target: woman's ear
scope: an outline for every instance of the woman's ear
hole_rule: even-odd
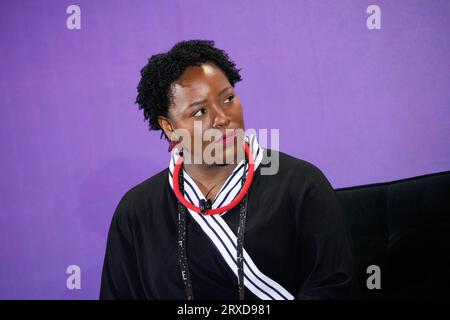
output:
[[[157,119],[160,126],[169,140],[172,140],[173,138],[173,131],[174,131],[173,127],[170,122],[166,117],[162,116],[158,116],[158,118]]]

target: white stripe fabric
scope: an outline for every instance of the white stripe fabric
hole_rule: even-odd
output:
[[[237,237],[222,217],[226,212],[219,215],[202,215],[192,210],[188,209],[191,215],[211,240],[234,274],[238,277],[236,258],[237,254]],[[247,288],[260,299],[265,300],[290,300],[294,299],[293,295],[272,279],[263,274],[257,267],[244,248],[243,250],[244,262],[244,283]],[[241,184],[240,180],[244,169],[242,160],[236,167],[215,197],[212,208],[222,207],[232,202],[239,192],[241,188]],[[206,199],[192,178],[188,175],[186,171],[183,171],[184,179],[185,198],[194,205],[198,207],[200,199]],[[243,137],[249,144],[255,163],[255,171],[261,162],[263,153],[263,148],[259,146],[255,135],[251,135]],[[173,172],[174,166],[179,157],[179,151],[176,147],[172,153],[169,169],[169,183],[173,189]],[[244,170],[248,171],[248,164]]]

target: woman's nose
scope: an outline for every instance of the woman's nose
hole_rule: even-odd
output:
[[[228,115],[219,107],[218,107],[214,109],[216,110],[214,119],[213,123],[213,127],[215,128],[219,127],[223,127],[227,128],[230,122],[230,119]]]

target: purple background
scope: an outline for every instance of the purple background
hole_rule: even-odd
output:
[[[280,150],[313,163],[321,168],[335,188],[400,179],[450,169],[450,52],[450,0],[397,1],[363,0],[323,1],[74,1],[2,1],[1,5],[0,140],[1,155],[0,206],[0,299],[97,299],[107,233],[112,214],[121,196],[131,187],[165,168],[168,163],[167,145],[156,132],[150,132],[134,102],[140,70],[150,55],[168,50],[178,41],[189,39],[213,39],[218,47],[226,50],[242,70],[243,81],[235,86],[243,104],[247,128],[280,128]],[[65,269],[72,264],[79,265],[82,271],[81,290],[67,290]],[[81,6],[81,30],[67,30],[66,25],[66,9],[71,3]],[[368,30],[366,9],[371,3],[381,6],[381,30]]]

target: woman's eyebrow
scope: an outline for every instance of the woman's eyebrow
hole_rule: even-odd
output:
[[[204,99],[202,100],[193,102],[186,107],[186,109],[188,109],[194,106],[202,104],[206,102],[208,100]]]
[[[204,99],[203,100],[195,101],[188,105],[186,108],[187,109],[192,107],[195,106],[205,103],[208,100]],[[218,96],[222,95],[225,91],[233,87],[229,86],[221,90],[218,94]]]
[[[225,92],[227,90],[233,87],[229,86],[225,88],[220,91],[218,95],[219,96]]]

